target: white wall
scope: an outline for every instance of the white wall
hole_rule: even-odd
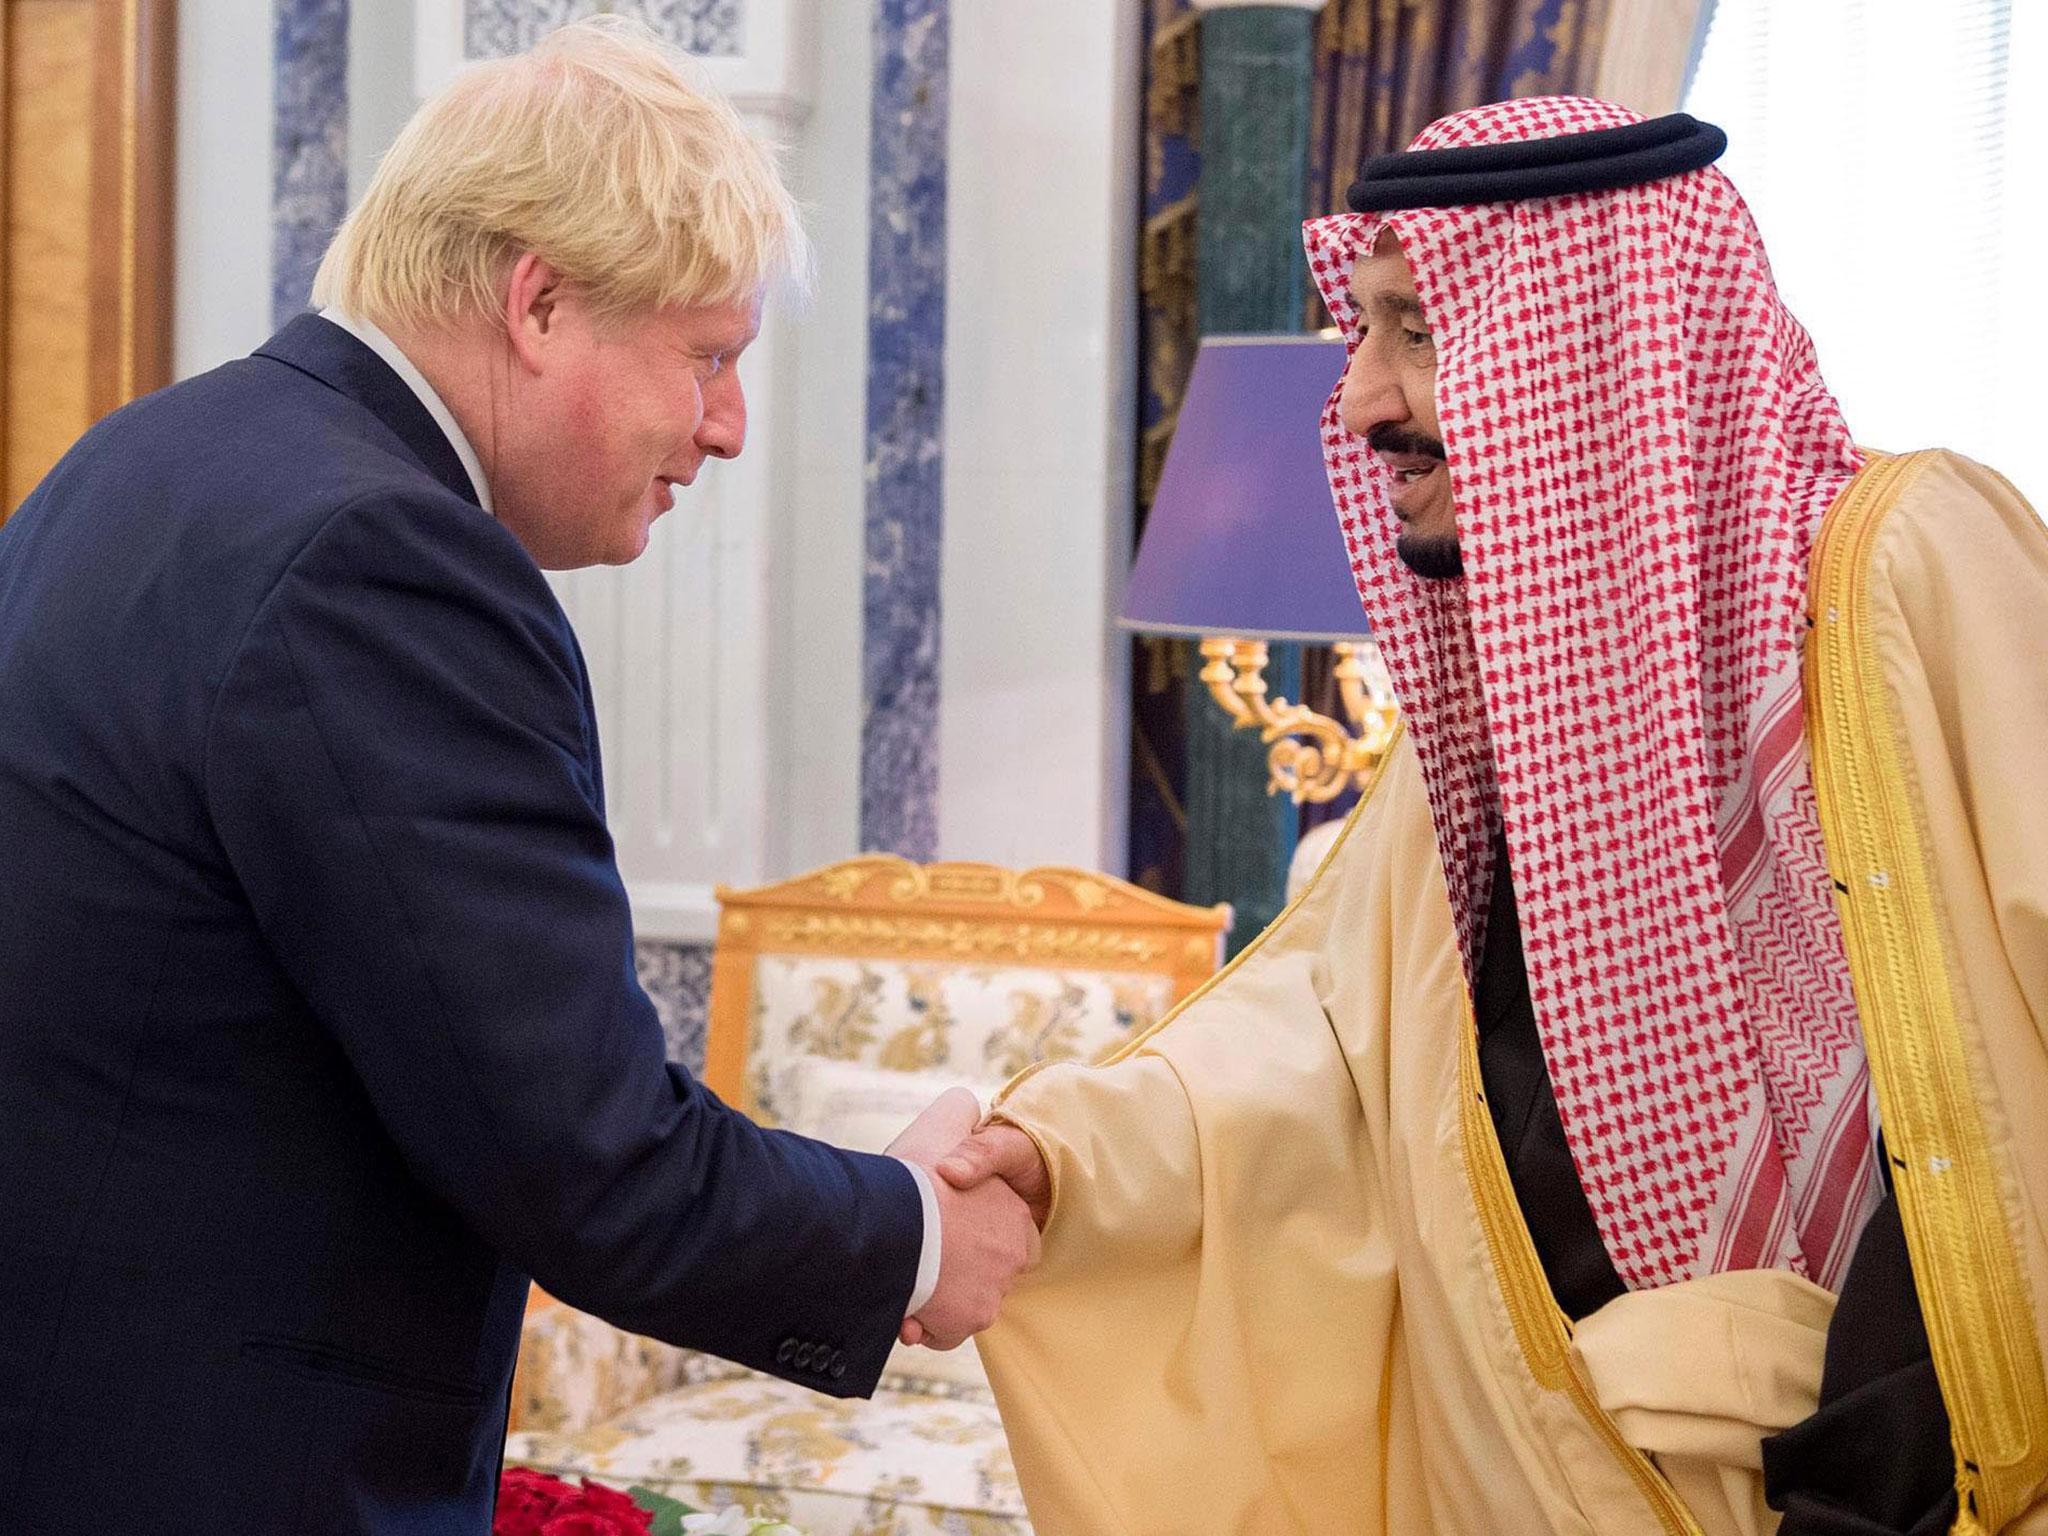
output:
[[[940,854],[1016,864],[1063,862],[1121,872],[1125,861],[1126,646],[1107,623],[1128,559],[1133,462],[1141,15],[1138,0],[1036,0],[1027,6],[962,3],[952,6],[941,672]]]
[[[348,67],[348,199],[351,207],[359,199],[384,152],[413,113],[419,100],[414,87],[415,0],[349,0]]]
[[[178,16],[174,217],[173,372],[180,379],[250,352],[270,335],[272,96],[272,7],[243,0],[180,0]]]

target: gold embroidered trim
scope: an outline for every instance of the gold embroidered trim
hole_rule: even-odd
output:
[[[1478,1059],[1476,1022],[1468,1002],[1463,1011],[1459,1070],[1462,1138],[1468,1178],[1499,1286],[1519,1346],[1539,1386],[1549,1391],[1562,1391],[1629,1474],[1670,1536],[1702,1536],[1701,1530],[1666,1478],[1643,1452],[1630,1445],[1598,1399],[1569,1350],[1569,1324],[1552,1293],[1509,1178],[1503,1154],[1486,1108]]]
[[[1814,561],[1806,697],[1815,789],[1836,887],[1854,987],[1905,1232],[1957,1456],[1958,1532],[1994,1531],[2019,1514],[2048,1477],[2048,1401],[2025,1278],[1999,1192],[1996,1160],[1972,1085],[1955,986],[1943,942],[1933,876],[1921,841],[1916,790],[1898,740],[1868,604],[1870,555],[1883,520],[1930,456],[1876,459],[1852,483],[1822,524]]]
[[[1025,923],[977,923],[961,920],[876,915],[797,912],[765,914],[758,919],[761,947],[766,951],[815,953],[831,957],[907,957],[1032,964],[1070,964],[1112,968],[1152,969],[1179,950],[1183,942],[1167,931],[1105,929]],[[1185,940],[1196,963],[1215,959],[1214,937]]]

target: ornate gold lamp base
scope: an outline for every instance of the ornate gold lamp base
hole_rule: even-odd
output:
[[[1362,787],[1392,742],[1398,725],[1398,712],[1384,665],[1372,641],[1336,643],[1332,648],[1337,660],[1334,674],[1349,727],[1302,704],[1268,698],[1263,673],[1269,659],[1267,642],[1212,636],[1199,644],[1204,666],[1199,676],[1238,729],[1257,730],[1268,745],[1269,793],[1287,792],[1296,803],[1328,803],[1354,784]]]

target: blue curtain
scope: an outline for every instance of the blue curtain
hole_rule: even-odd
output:
[[[1331,0],[1316,23],[1306,206],[1314,214],[1342,209],[1346,189],[1365,156],[1400,148],[1430,121],[1447,113],[1509,97],[1590,91],[1604,28],[1605,0]],[[1196,346],[1195,226],[1200,159],[1198,18],[1186,0],[1152,0],[1148,7],[1141,262],[1139,463],[1134,527],[1142,532]],[[1191,644],[1148,637],[1133,643],[1129,862],[1133,880],[1168,895],[1182,894],[1185,846],[1185,683],[1195,665]],[[1327,714],[1339,711],[1326,653],[1310,649],[1304,659],[1304,695]],[[1344,813],[1348,800],[1303,809],[1304,825]],[[1312,329],[1329,323],[1319,298],[1311,296],[1306,322]]]

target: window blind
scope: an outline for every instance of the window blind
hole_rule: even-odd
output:
[[[1950,447],[2003,471],[2040,511],[2048,502],[2048,259],[2048,4],[2019,0],[1718,0],[1684,109],[1727,130],[1730,143],[1722,164],[1755,213],[1786,302],[1814,336],[1822,368],[1859,441],[1878,448]]]

